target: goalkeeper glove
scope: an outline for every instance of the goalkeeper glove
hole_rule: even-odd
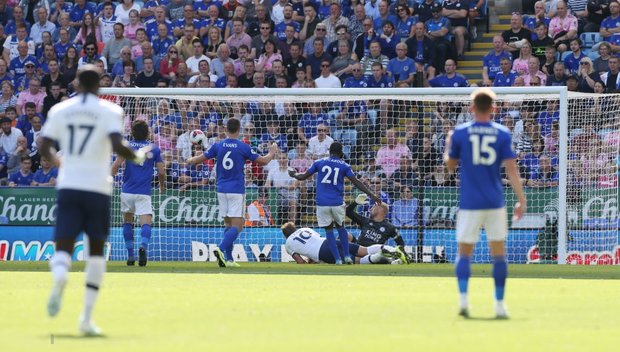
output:
[[[361,194],[356,197],[355,202],[359,205],[365,205],[369,204],[368,198],[366,194]]]

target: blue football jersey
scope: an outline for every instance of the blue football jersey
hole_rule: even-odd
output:
[[[129,162],[125,162],[124,181],[122,188],[122,193],[133,194],[151,195],[151,188],[153,169],[156,163],[162,162],[161,153],[160,148],[147,141],[132,141],[128,144],[135,150],[148,146],[152,146],[151,153],[153,153],[153,157],[140,164],[136,164]]]
[[[38,183],[49,183],[51,180],[51,178],[58,178],[58,169],[54,168],[51,168],[49,172],[46,175],[43,170],[43,169],[38,170],[34,175],[33,181],[37,182]]]
[[[344,177],[350,177],[354,175],[351,166],[341,159],[330,156],[319,160],[315,161],[307,171],[312,174],[317,174],[316,183],[316,204],[319,206],[339,206],[344,204]]]
[[[500,173],[500,168],[504,160],[517,158],[513,150],[510,131],[505,127],[494,122],[482,123],[472,121],[458,126],[454,131],[449,156],[453,159],[460,159],[461,171],[460,196],[460,209],[473,210],[495,209],[504,207],[505,203]]]
[[[217,182],[217,189],[218,193],[224,193],[245,194],[245,180],[244,167],[246,160],[255,161],[259,155],[254,152],[247,144],[235,139],[228,138],[224,140],[216,143],[204,154],[207,159],[217,158],[216,172]]]

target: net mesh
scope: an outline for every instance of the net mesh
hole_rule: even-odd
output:
[[[268,165],[247,164],[245,172],[248,221],[233,251],[239,261],[289,261],[278,225],[288,221],[317,229],[314,181],[295,181],[286,175],[286,167],[294,167],[303,173],[315,159],[326,156],[332,139],[344,145],[345,157],[360,180],[390,205],[389,218],[404,238],[407,250],[419,262],[452,262],[456,259],[455,222],[458,206],[459,172],[450,173],[442,165],[441,158],[447,133],[455,126],[474,119],[469,110],[469,94],[391,96],[382,94],[313,96],[300,93],[282,96],[264,95],[142,95],[129,92],[125,95],[108,95],[104,97],[123,106],[127,114],[125,124],[128,139],[131,121],[144,118],[151,125],[153,142],[161,148],[167,175],[166,190],[160,194],[155,180],[153,192],[154,219],[149,256],[155,260],[215,260],[212,250],[223,237],[224,223],[218,212],[214,165],[210,161],[198,169],[187,169],[184,162],[189,156],[203,151],[226,136],[224,126],[228,118],[236,116],[242,123],[242,139],[261,155],[267,152],[266,143],[275,140],[283,151]],[[560,131],[559,94],[498,95],[493,119],[511,129],[520,173],[528,200],[527,215],[522,219],[508,224],[507,257],[510,263],[557,262],[559,216],[560,154],[567,155],[566,176],[567,262],[575,264],[607,264],[619,262],[618,239],[618,151],[620,144],[617,96],[569,93],[568,102],[568,130]],[[112,215],[111,260],[125,260],[120,207],[121,169],[115,178]],[[188,131],[200,128],[208,137],[203,147],[192,146],[188,139]],[[472,261],[479,263],[489,262],[490,255],[486,245],[480,245]],[[345,201],[348,205],[359,192],[348,182],[345,188]],[[516,200],[512,189],[506,185],[505,191],[509,214]],[[560,133],[568,135],[568,150],[560,150]],[[265,203],[256,204],[261,187],[268,188]],[[369,207],[358,206],[356,210],[363,215],[369,216]],[[347,221],[348,231],[356,237],[358,229]]]

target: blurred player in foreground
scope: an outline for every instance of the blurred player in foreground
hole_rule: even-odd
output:
[[[488,89],[480,89],[472,93],[474,120],[459,126],[447,137],[444,158],[444,163],[450,170],[454,170],[459,162],[461,166],[460,203],[457,219],[456,237],[459,244],[459,252],[455,268],[460,294],[459,316],[469,317],[468,298],[468,283],[470,275],[470,259],[479,235],[480,227],[484,227],[492,256],[496,303],[495,308],[496,317],[502,319],[509,317],[504,301],[504,291],[508,271],[505,253],[505,240],[508,234],[507,223],[507,215],[499,167],[504,163],[511,184],[518,198],[513,214],[513,221],[522,217],[526,207],[526,199],[519,181],[519,173],[516,164],[516,155],[512,149],[511,132],[505,127],[490,120],[494,110],[493,103],[496,94]]]
[[[320,263],[336,264],[336,259],[328,245],[326,239],[321,237],[317,232],[309,228],[305,228],[297,229],[293,222],[289,222],[281,226],[281,230],[287,240],[285,246],[287,253],[293,257],[297,264]],[[401,254],[396,248],[382,245],[374,245],[366,247],[351,243],[347,254],[355,258],[355,264],[383,264],[390,262],[389,258],[400,258]],[[340,241],[336,239],[336,243],[341,256],[344,255]],[[307,262],[303,257],[309,258]]]
[[[305,173],[301,174],[294,169],[289,170],[289,176],[301,181],[310,178],[313,174],[317,173],[316,188],[316,200],[318,225],[325,229],[327,243],[336,260],[335,264],[339,265],[343,263],[338,249],[333,231],[333,225],[335,223],[344,256],[344,263],[353,265],[353,260],[349,253],[349,247],[348,232],[344,226],[345,216],[344,189],[344,180],[345,176],[360,190],[370,196],[376,204],[381,204],[381,200],[366,188],[364,184],[357,179],[352,170],[351,166],[342,160],[343,154],[342,144],[334,141],[330,146],[330,156],[315,161]]]
[[[245,177],[244,168],[246,159],[264,166],[272,160],[278,150],[278,145],[272,142],[269,146],[269,151],[267,155],[259,156],[246,144],[238,140],[240,129],[240,123],[238,119],[232,118],[227,121],[228,138],[216,143],[205,153],[188,159],[186,164],[191,165],[201,164],[208,159],[217,158],[216,172],[219,207],[219,214],[224,216],[225,224],[225,230],[224,237],[219,246],[214,249],[214,253],[217,258],[219,267],[236,267],[240,266],[233,259],[232,253],[234,242],[242,230],[245,220]]]
[[[134,216],[138,215],[141,227],[141,243],[139,249],[139,266],[146,266],[148,245],[151,235],[151,224],[153,213],[151,199],[151,186],[153,178],[153,168],[157,166],[160,192],[164,192],[166,176],[160,150],[158,146],[148,142],[150,131],[146,120],[136,120],[131,126],[133,140],[128,143],[134,149],[151,148],[152,158],[148,159],[143,163],[138,164],[130,163],[125,163],[125,169],[122,190],[120,195],[121,201],[121,211],[123,215],[123,235],[128,253],[127,265],[131,266],[135,265],[134,246]],[[111,166],[111,176],[114,177],[125,160],[120,155]]]
[[[398,264],[409,264],[410,261],[405,252],[404,245],[404,241],[397,231],[396,227],[389,222],[385,218],[389,211],[389,207],[385,203],[379,204],[375,204],[370,210],[370,218],[358,214],[355,210],[357,205],[365,205],[369,203],[367,196],[364,194],[359,194],[353,202],[346,207],[346,215],[355,223],[361,227],[360,234],[356,240],[358,245],[366,247],[377,244],[384,244],[389,238],[393,238],[398,246],[396,250],[400,254],[399,258],[401,262]]]
[[[79,74],[79,95],[56,105],[49,111],[48,120],[43,129],[43,140],[40,153],[55,165],[60,165],[53,149],[54,143],[58,143],[63,154],[56,186],[58,190],[58,210],[54,236],[56,252],[50,261],[50,268],[54,278],[54,285],[48,301],[48,314],[53,317],[58,313],[64,288],[67,282],[67,273],[70,269],[75,239],[83,231],[89,236],[89,255],[85,269],[85,277],[86,285],[83,311],[79,321],[79,330],[86,334],[100,334],[101,330],[92,322],[92,313],[106,267],[104,255],[104,246],[109,231],[111,203],[110,199],[111,189],[110,167],[112,147],[121,157],[138,164],[145,162],[147,150],[134,151],[123,138],[123,108],[98,98],[99,74],[93,65],[86,65]]]

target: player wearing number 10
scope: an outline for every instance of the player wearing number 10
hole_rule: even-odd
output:
[[[234,242],[242,230],[245,220],[245,191],[244,168],[247,159],[262,165],[267,165],[274,157],[279,147],[274,143],[270,144],[268,154],[264,156],[259,156],[246,144],[238,140],[240,128],[240,123],[238,119],[230,118],[227,123],[228,138],[216,143],[205,153],[188,159],[186,164],[193,165],[202,163],[208,159],[216,158],[217,187],[219,206],[219,213],[224,216],[225,224],[224,238],[214,252],[220,267],[235,267],[239,266],[233,259],[232,253]]]
[[[493,261],[493,276],[495,281],[496,297],[495,313],[497,318],[509,318],[504,303],[504,292],[507,275],[507,262],[505,256],[505,240],[508,234],[505,203],[500,174],[501,162],[505,164],[508,177],[518,198],[514,213],[513,220],[520,218],[525,210],[526,200],[519,179],[519,175],[515,160],[516,156],[512,148],[511,133],[507,128],[491,121],[491,114],[494,110],[493,103],[496,94],[488,89],[479,89],[472,93],[474,121],[460,125],[447,137],[444,158],[445,165],[451,170],[455,169],[460,160],[461,166],[460,203],[457,218],[456,238],[459,245],[459,253],[455,268],[460,294],[459,316],[469,317],[467,288],[470,275],[470,258],[479,235],[479,230],[482,225],[485,229]]]
[[[110,199],[111,188],[109,172],[112,147],[122,157],[135,163],[143,163],[146,159],[144,150],[134,152],[123,139],[123,108],[98,98],[99,74],[93,65],[86,65],[78,75],[80,95],[58,104],[51,109],[43,133],[43,140],[40,150],[41,154],[57,166],[59,164],[52,146],[57,142],[63,154],[63,161],[60,167],[57,185],[58,191],[58,211],[54,235],[56,252],[49,262],[54,279],[54,285],[48,301],[48,312],[51,317],[58,313],[64,288],[67,282],[67,273],[70,268],[75,239],[83,231],[88,235],[90,252],[85,269],[85,278],[86,284],[83,313],[80,319],[79,331],[88,334],[100,334],[101,330],[93,322],[91,317],[106,267],[104,248],[109,229],[111,204]]]
[[[289,170],[289,175],[298,180],[306,180],[317,172],[316,189],[317,198],[316,200],[318,225],[324,228],[326,233],[326,240],[335,260],[335,264],[339,265],[342,264],[342,258],[339,251],[336,239],[333,232],[333,224],[335,223],[337,229],[340,242],[345,263],[349,264],[353,264],[353,259],[349,253],[348,232],[344,226],[345,216],[344,189],[344,179],[345,175],[360,190],[370,196],[376,204],[381,204],[381,200],[367,189],[355,176],[350,166],[341,159],[343,155],[342,144],[338,142],[335,142],[330,145],[330,156],[316,161],[311,166],[305,173],[301,174],[297,173],[296,170]]]

